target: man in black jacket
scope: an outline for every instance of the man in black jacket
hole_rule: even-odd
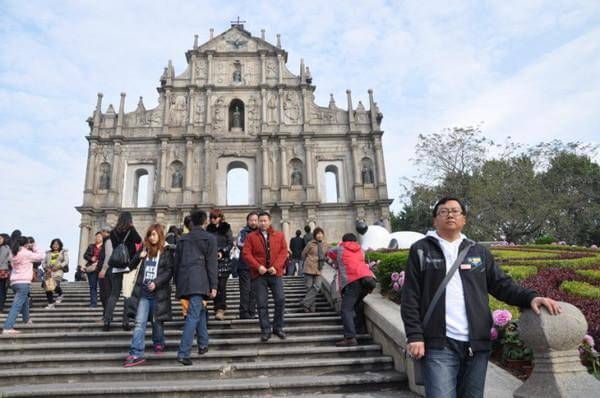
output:
[[[216,294],[218,274],[217,269],[217,246],[215,237],[207,232],[202,227],[206,224],[207,216],[204,211],[197,211],[191,214],[192,230],[178,240],[176,248],[174,270],[176,285],[176,295],[178,299],[184,298],[189,300],[189,307],[176,360],[184,365],[191,365],[190,353],[194,336],[197,333],[199,355],[208,352],[207,310],[204,303],[205,298],[214,298]]]
[[[257,230],[258,226],[258,214],[256,211],[252,211],[246,217],[247,223],[245,227],[240,230],[236,244],[240,251],[238,262],[239,294],[240,295],[239,314],[240,319],[254,319],[256,312],[256,299],[254,291],[252,289],[252,282],[249,267],[244,260],[242,254],[243,247],[246,239],[249,234]]]
[[[293,275],[297,272],[298,275],[302,275],[302,252],[307,244],[301,236],[302,234],[301,230],[297,230],[295,234],[296,236],[290,240],[291,260],[292,270],[291,274]]]
[[[538,315],[542,305],[552,314],[558,314],[561,308],[554,300],[540,297],[533,291],[519,286],[496,265],[490,251],[468,239],[461,233],[466,223],[466,209],[459,199],[447,197],[438,201],[433,210],[433,224],[436,230],[414,244],[410,250],[405,282],[402,292],[401,313],[407,337],[407,350],[412,357],[417,359],[424,358],[423,371],[426,397],[483,397],[488,358],[491,346],[490,333],[492,322],[488,300],[488,293],[506,303],[524,308],[531,307]],[[429,306],[446,275],[463,251],[467,254],[450,278],[445,290],[434,305],[429,318],[423,323]]]

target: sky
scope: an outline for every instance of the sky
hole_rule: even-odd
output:
[[[192,47],[194,34],[198,34],[200,44],[208,40],[210,27],[219,35],[239,16],[255,37],[265,28],[267,40],[275,44],[277,32],[288,55],[288,68],[297,75],[302,57],[311,70],[317,103],[326,107],[332,92],[339,107],[346,108],[345,89],[351,89],[354,103],[368,104],[367,90],[371,88],[384,116],[382,127],[389,197],[396,199],[391,209],[398,211],[401,179],[417,174],[412,161],[418,133],[438,132],[447,127],[479,125],[486,136],[501,142],[509,135],[517,142],[533,144],[554,139],[600,143],[600,2],[596,0],[402,1],[365,0],[357,1],[95,1],[0,1],[0,232],[19,228],[46,247],[52,238],[60,236],[75,257],[78,247],[80,217],[74,208],[82,203],[89,128],[85,122],[94,110],[98,91],[104,94],[103,111],[111,102],[117,110],[120,92],[127,92],[126,111],[134,111],[139,96],[143,96],[147,110],[156,106],[158,80],[170,58],[178,75],[186,66],[184,52]]]

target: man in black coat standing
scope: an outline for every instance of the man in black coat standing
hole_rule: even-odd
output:
[[[189,300],[189,307],[176,360],[184,365],[192,365],[190,356],[194,335],[197,334],[199,355],[208,352],[207,310],[203,299],[216,297],[218,276],[217,267],[217,245],[215,237],[203,229],[208,217],[204,211],[197,211],[191,214],[192,230],[187,234],[181,237],[177,243],[174,272],[176,284],[176,295],[178,299],[184,298]]]

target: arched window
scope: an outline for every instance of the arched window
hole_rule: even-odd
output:
[[[177,160],[171,163],[170,168],[170,184],[171,188],[179,188],[179,189],[183,188],[184,180],[184,170],[183,163]]]
[[[149,207],[148,198],[148,192],[149,174],[147,170],[143,169],[139,169],[135,171],[134,193],[134,199],[136,207]]]
[[[295,158],[290,161],[290,186],[302,186],[304,183],[303,162],[299,159]]]
[[[244,120],[245,122],[245,111],[244,104],[241,100],[237,99],[233,99],[230,104],[229,109],[229,131],[244,131],[245,129]]]
[[[238,161],[234,161],[229,164],[227,170],[226,205],[246,205],[250,204],[249,195],[249,177],[248,168],[245,163]]]
[[[373,161],[369,158],[366,157],[362,159],[361,164],[361,180],[363,184],[374,184],[375,182],[374,170],[373,165]]]
[[[325,201],[329,203],[335,203],[339,202],[340,197],[338,168],[334,165],[330,165],[325,168],[325,182],[326,188],[325,197]]]

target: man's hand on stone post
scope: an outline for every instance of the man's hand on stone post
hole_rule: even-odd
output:
[[[540,307],[545,307],[551,315],[557,315],[561,313],[561,309],[560,305],[556,301],[546,297],[535,297],[531,302],[531,307],[534,312],[539,315],[540,313]]]
[[[410,356],[415,359],[419,359],[423,357],[425,354],[425,346],[424,342],[412,342],[407,345],[407,349]]]

